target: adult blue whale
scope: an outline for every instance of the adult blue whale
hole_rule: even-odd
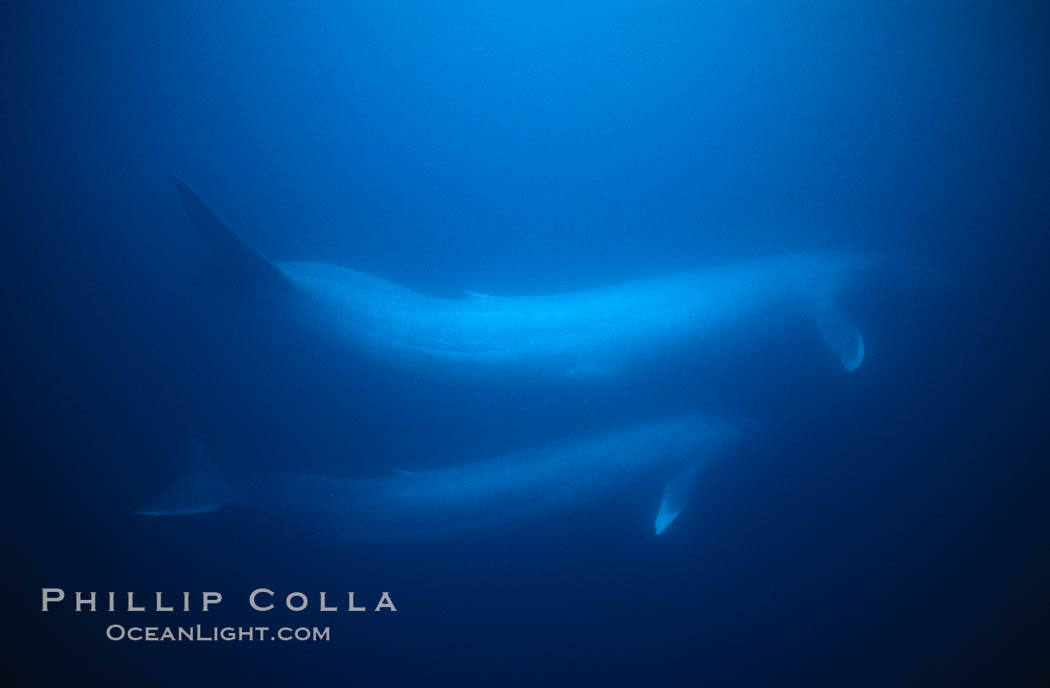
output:
[[[467,293],[463,298],[445,298],[419,293],[353,269],[312,262],[272,262],[245,241],[183,180],[173,177],[187,214],[213,252],[210,273],[262,303],[269,322],[290,321],[342,349],[361,353],[399,368],[486,378],[519,373],[534,378],[608,377],[644,367],[676,353],[702,351],[704,346],[736,334],[767,331],[792,319],[810,318],[847,371],[854,371],[864,359],[864,342],[858,329],[840,306],[837,297],[853,276],[875,265],[874,261],[850,255],[829,253],[794,253],[718,267],[673,274],[564,294],[506,297]]]
[[[223,482],[211,468],[196,466],[136,513],[152,516],[207,513],[233,503],[256,507],[284,521],[300,519],[332,537],[353,539],[435,535],[510,524],[544,516],[556,516],[646,485],[662,491],[653,522],[655,534],[663,533],[687,504],[701,464],[738,440],[736,427],[691,416],[678,416],[595,437],[547,445],[484,461],[447,468],[414,472],[398,471],[388,477],[348,478],[303,474],[264,474]]]

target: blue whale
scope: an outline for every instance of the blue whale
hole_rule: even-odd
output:
[[[535,379],[607,379],[644,368],[675,354],[702,354],[719,342],[769,332],[794,320],[809,319],[847,372],[856,370],[865,358],[864,343],[858,328],[841,306],[839,296],[855,277],[875,266],[874,259],[839,253],[794,253],[644,279],[569,293],[535,296],[494,296],[468,292],[458,298],[445,298],[413,291],[360,271],[317,262],[278,262],[269,260],[234,231],[197,192],[178,177],[173,178],[187,214],[212,251],[209,272],[251,298],[274,326],[307,331],[328,343],[327,349],[359,354],[399,369],[470,378],[498,379],[520,374]]]
[[[654,533],[663,533],[687,505],[702,464],[736,442],[740,433],[734,425],[693,416],[677,416],[589,438],[558,442],[488,460],[446,468],[414,472],[394,471],[387,477],[351,478],[291,473],[262,474],[223,481],[196,447],[198,458],[192,467],[155,499],[136,512],[150,517],[208,513],[229,505],[250,506],[284,522],[301,522],[334,539],[377,539],[436,536],[451,533],[510,525],[544,517],[553,518],[650,486],[660,496],[651,521]]]

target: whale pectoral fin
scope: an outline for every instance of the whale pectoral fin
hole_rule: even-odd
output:
[[[814,319],[822,337],[838,357],[844,369],[848,372],[852,372],[860,366],[864,359],[865,352],[863,339],[858,329],[849,316],[835,306],[826,306],[814,312]]]
[[[190,186],[178,176],[171,174],[186,213],[202,238],[208,245],[212,254],[210,269],[213,273],[220,274],[229,282],[236,282],[254,286],[290,286],[288,278],[280,269],[246,241]]]
[[[662,493],[660,506],[654,524],[655,535],[660,535],[675,519],[687,505],[691,496],[699,470],[699,462],[694,462],[687,465],[674,477],[667,483]]]

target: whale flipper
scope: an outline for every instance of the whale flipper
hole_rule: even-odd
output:
[[[689,464],[667,483],[662,493],[660,506],[654,524],[655,535],[660,535],[675,519],[688,503],[694,487],[699,469],[699,462],[694,462]]]
[[[219,475],[203,448],[198,443],[191,441],[188,448],[190,463],[188,469],[151,502],[135,511],[138,515],[155,516],[185,515],[209,513],[235,501],[236,493]]]
[[[857,327],[844,312],[833,306],[828,306],[814,312],[814,318],[821,335],[826,342],[838,357],[844,369],[848,372],[852,372],[860,366],[864,359],[865,352],[863,339]]]
[[[228,281],[251,285],[276,286],[289,286],[290,282],[285,274],[273,263],[241,237],[196,191],[178,176],[171,174],[186,213],[202,238],[208,245],[212,254],[210,269],[215,273],[220,273]]]

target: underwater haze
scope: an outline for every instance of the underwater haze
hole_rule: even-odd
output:
[[[1050,608],[1045,411],[1048,229],[1050,225],[1050,21],[1039,3],[733,2],[276,2],[112,2],[15,3],[4,9],[14,67],[8,298],[8,553],[4,576],[18,685],[638,685],[1038,685],[1050,677]],[[106,639],[109,624],[330,626],[329,642],[137,642]],[[74,612],[76,591],[223,593],[217,612]],[[309,595],[307,611],[252,612],[245,599],[257,587]],[[371,609],[387,591],[397,612],[318,612],[318,593],[343,601],[351,590]],[[41,588],[63,588],[70,599],[42,613]]]

